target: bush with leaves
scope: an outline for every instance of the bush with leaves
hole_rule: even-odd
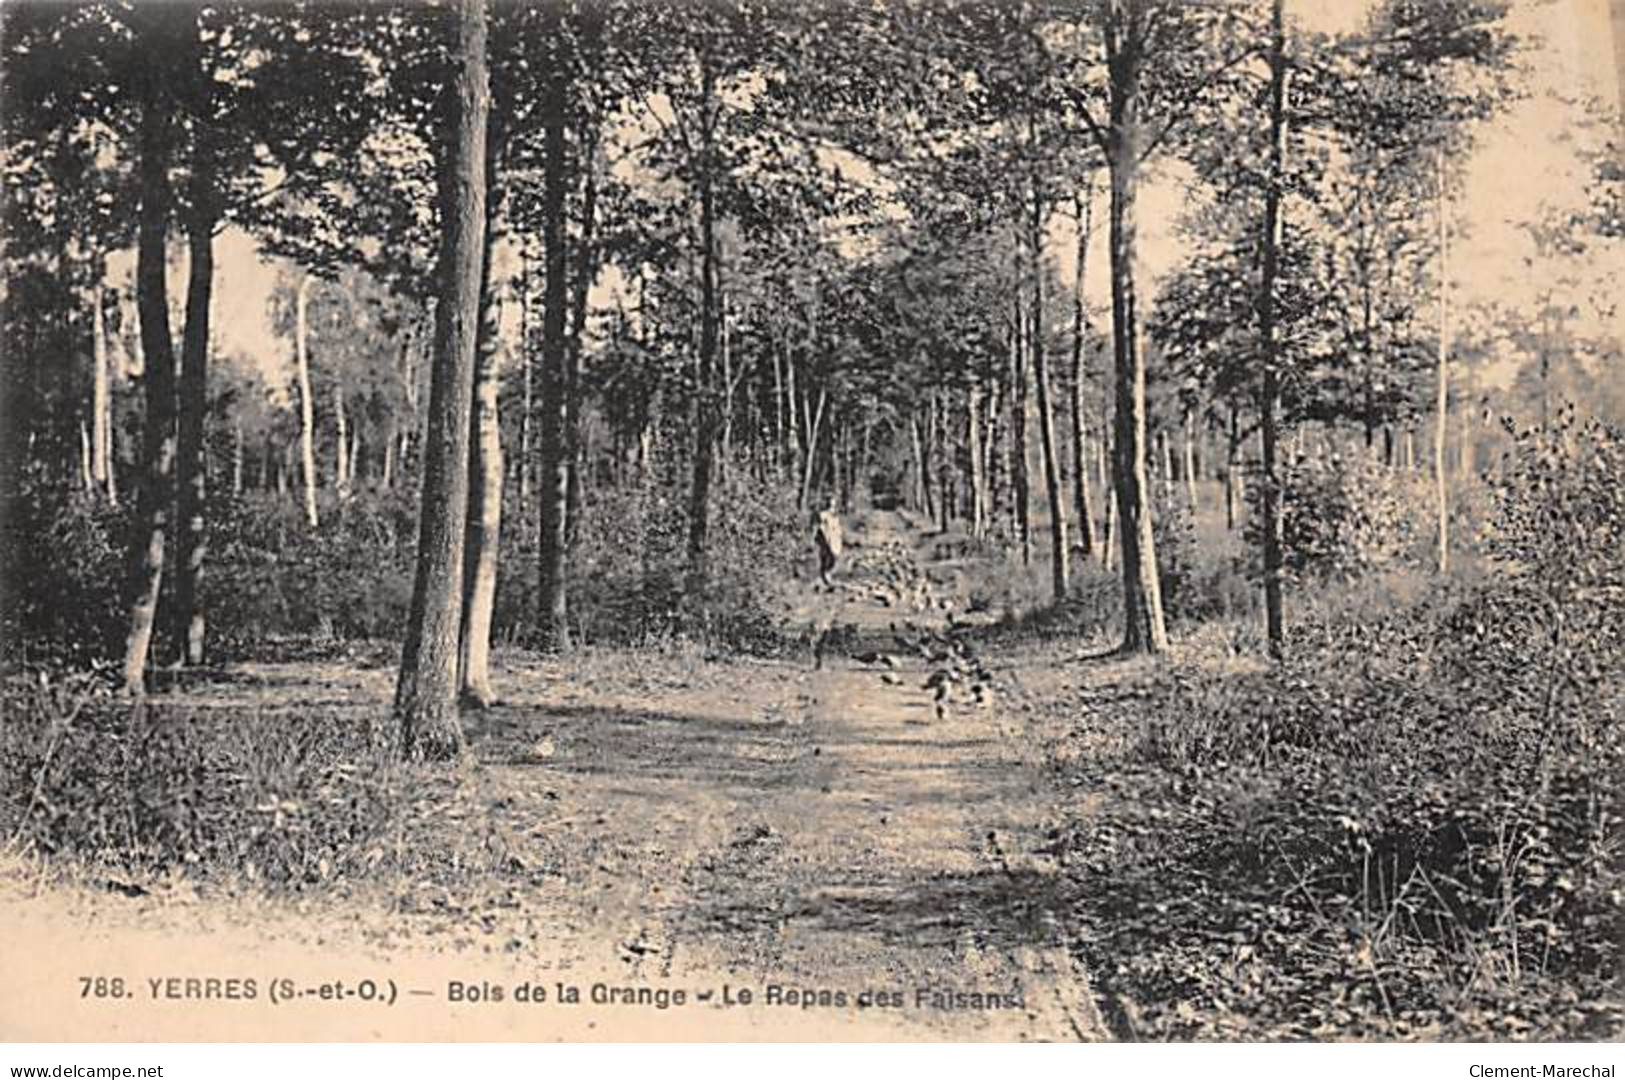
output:
[[[1329,580],[1346,579],[1403,564],[1420,549],[1432,495],[1426,480],[1419,474],[1387,467],[1366,456],[1312,455],[1286,459],[1278,467],[1280,478],[1284,571],[1301,580]],[[1265,481],[1260,476],[1247,486],[1246,496],[1251,508],[1244,534],[1251,549],[1261,551],[1261,499]]]
[[[688,588],[686,480],[674,467],[668,475],[651,476],[642,484],[594,493],[584,515],[574,556],[575,573],[571,599],[577,631],[584,640],[603,643],[636,644],[687,636],[711,645],[758,653],[773,652],[787,644],[777,613],[787,584],[795,579],[810,548],[800,513],[790,492],[743,469],[731,469],[713,489],[713,515],[709,537],[710,579],[702,595],[690,595]]]
[[[386,735],[339,708],[205,709],[116,701],[106,687],[90,676],[42,677],[0,683],[0,706],[8,721],[0,727],[0,833],[11,845],[52,858],[58,867],[120,872],[139,881],[173,873],[230,886],[245,880],[276,890],[387,883],[392,874],[414,881],[437,877],[487,881],[515,870],[500,824],[488,819],[488,803],[471,790],[478,777],[401,764]]]
[[[402,631],[410,602],[416,530],[416,505],[407,493],[366,492],[341,500],[326,500],[318,529],[311,530],[294,503],[270,496],[222,497],[212,509],[210,569],[205,579],[205,600],[217,653],[236,654],[252,648],[269,635],[345,640],[396,638]]]
[[[1569,425],[1521,436],[1505,471],[1487,544],[1504,572],[1481,579],[1437,582],[1408,604],[1341,610],[1323,604],[1292,627],[1285,661],[1258,669],[1170,668],[1151,674],[1132,718],[1139,738],[1117,781],[1134,795],[1077,822],[1069,845],[1092,926],[1109,928],[1083,946],[1105,991],[1137,1004],[1137,1034],[1166,1037],[1597,1038],[1621,1031],[1625,842],[1625,631],[1617,595],[1625,554],[1625,456],[1615,430]]]
[[[36,464],[24,470],[17,491],[11,494],[0,518],[0,643],[13,658],[82,667],[116,653],[127,627],[127,615],[121,603],[126,575],[126,548],[131,521],[128,508],[113,508],[96,495],[64,484]]]

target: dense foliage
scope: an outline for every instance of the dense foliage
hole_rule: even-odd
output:
[[[1413,599],[1365,585],[1296,624],[1287,662],[1258,672],[1197,663],[1153,675],[1130,725],[1112,813],[1075,824],[1068,848],[1087,922],[1106,931],[1082,946],[1105,988],[1125,1003],[1118,1021],[1142,1037],[1594,1038],[1617,1029],[1625,1010],[1617,991],[1624,882],[1619,854],[1625,815],[1625,648],[1619,616],[1625,464],[1617,431],[1593,426],[1522,435],[1501,487],[1487,548],[1507,574],[1423,588]],[[1562,559],[1549,558],[1546,538],[1560,528],[1568,543]]]

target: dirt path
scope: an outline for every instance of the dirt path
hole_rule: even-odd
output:
[[[581,1007],[548,1012],[545,1024],[501,1006],[463,1007],[378,1030],[395,1038],[757,1038],[1069,1040],[1105,1037],[1086,982],[1060,944],[1060,878],[1042,853],[1051,797],[1017,718],[965,701],[936,716],[923,659],[902,657],[895,669],[853,658],[888,638],[887,624],[908,614],[876,600],[876,591],[905,591],[924,581],[925,540],[895,514],[870,515],[839,591],[810,595],[801,613],[812,625],[843,627],[820,669],[798,661],[709,663],[580,673],[533,663],[498,673],[503,704],[469,724],[480,801],[506,834],[514,865],[546,868],[489,911],[449,895],[373,920],[348,911],[134,909],[109,922],[102,899],[87,916],[134,967],[157,964],[179,934],[206,935],[210,970],[262,958],[273,941],[296,967],[316,950],[335,964],[384,963],[435,990],[452,978],[512,986],[521,979],[556,984],[685,990],[685,1008]],[[98,948],[84,926],[86,910],[55,920],[37,907],[4,919],[34,918],[31,937],[68,979],[68,952]],[[388,701],[387,671],[347,672],[348,687],[322,686],[339,699]],[[275,1031],[294,1037],[357,1037],[319,1008],[291,1030],[285,1010]],[[143,1030],[162,1031],[174,1015],[160,1014]],[[212,1030],[196,1013],[187,1031]]]
[[[771,985],[889,996],[902,1007],[871,1007],[871,1016],[899,1036],[1012,1040],[1095,1038],[1102,1031],[1083,977],[1060,946],[1054,915],[1060,901],[1053,868],[1038,850],[1049,815],[1045,783],[1023,750],[1020,726],[996,710],[962,702],[936,717],[923,660],[903,658],[896,670],[832,654],[818,671],[763,667],[757,696],[747,689],[708,714],[671,725],[641,723],[611,764],[577,758],[571,768],[604,778],[595,796],[608,799],[616,833],[639,833],[653,841],[617,871],[600,862],[589,875],[607,899],[590,915],[618,914],[646,949],[637,971],[678,978],[728,972],[763,996]],[[810,599],[805,616],[857,634],[853,654],[890,640],[885,629],[900,613],[876,603],[858,552],[842,590]],[[919,543],[895,514],[871,516],[860,551],[884,551],[907,571]],[[658,895],[647,890],[664,862],[672,871]],[[838,1029],[842,1011],[818,1009]]]

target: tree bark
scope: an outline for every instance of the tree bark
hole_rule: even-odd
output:
[[[1013,308],[1013,327],[1010,352],[1011,420],[1010,469],[1015,530],[1023,567],[1031,564],[1031,514],[1027,430],[1027,365],[1026,361],[1028,337],[1025,314],[1022,310],[1021,292],[1018,288]]]
[[[1238,513],[1243,494],[1240,454],[1240,438],[1238,410],[1233,404],[1230,409],[1227,436],[1227,450],[1225,484],[1225,501],[1227,530],[1234,531],[1238,523]]]
[[[396,429],[396,424],[392,416],[387,425],[385,433],[381,476],[379,480],[379,486],[381,490],[388,491],[393,489],[395,478],[395,461],[399,439]]]
[[[802,456],[805,451],[805,433],[802,420],[802,409],[799,405],[800,397],[798,391],[797,364],[794,352],[786,345],[785,365],[786,373],[786,407],[789,433],[786,440],[786,478],[798,484],[802,468]],[[805,509],[804,502],[798,501],[798,509]]]
[[[521,371],[522,398],[519,422],[518,453],[518,512],[521,520],[527,520],[531,499],[533,466],[532,455],[532,427],[534,419],[535,385],[537,374],[532,354],[531,341],[530,271],[531,255],[527,243],[521,243],[520,252],[519,307],[519,356]]]
[[[1116,544],[1118,513],[1115,490],[1112,495],[1106,498],[1100,549],[1100,559],[1102,570],[1109,573],[1112,569]],[[1115,462],[1116,457],[1115,449],[1110,447],[1107,437],[1103,434],[1101,441],[1102,445],[1102,455]]]
[[[1283,0],[1274,0],[1272,7],[1270,110],[1271,135],[1270,166],[1265,208],[1262,265],[1259,301],[1259,327],[1264,364],[1261,402],[1263,550],[1267,640],[1270,654],[1278,659],[1285,649],[1282,604],[1282,545],[1281,486],[1277,463],[1276,409],[1279,396],[1279,344],[1276,337],[1274,298],[1282,226],[1281,197],[1284,175],[1286,70],[1284,56]]]
[[[568,75],[560,68],[549,76],[545,109],[543,234],[544,280],[542,344],[536,401],[540,466],[537,475],[539,523],[539,582],[536,643],[543,651],[558,652],[569,650],[567,554],[568,550],[568,510],[571,444],[568,431],[569,348],[566,319],[569,290],[565,244],[566,193],[570,183],[566,158],[565,133]]]
[[[1159,465],[1157,470],[1161,496],[1165,504],[1172,502],[1173,475],[1174,471],[1171,445],[1166,427],[1159,427],[1154,442]]]
[[[922,435],[920,418],[916,415],[909,418],[914,462],[915,495],[913,502],[916,512],[922,513],[929,519],[934,519],[935,514],[930,476],[930,463],[928,455],[926,439]]]
[[[1136,215],[1142,135],[1141,82],[1148,17],[1144,4],[1135,0],[1113,0],[1108,13],[1106,39],[1111,119],[1107,137],[1111,192],[1110,234],[1116,410],[1114,424],[1114,470],[1125,604],[1124,653],[1162,653],[1168,646],[1153,533],[1146,463],[1146,372],[1139,339],[1140,325],[1136,304],[1137,250]]]
[[[211,301],[214,271],[213,236],[217,217],[212,208],[212,177],[200,152],[192,181],[192,203],[187,222],[189,263],[187,307],[183,335],[180,387],[178,474],[178,510],[180,549],[175,595],[174,634],[184,664],[203,664],[206,626],[201,593],[205,569],[207,495],[205,437]]]
[[[424,470],[416,578],[394,709],[401,731],[401,749],[409,760],[445,760],[460,754],[465,741],[457,713],[458,638],[462,611],[463,536],[467,512],[469,436],[486,217],[485,148],[489,97],[484,0],[464,0],[458,5],[454,68],[444,93],[446,130],[439,180],[442,237],[428,436],[424,449]]]
[[[969,462],[971,531],[975,538],[982,539],[986,531],[986,482],[981,443],[980,388],[973,383],[967,390],[967,429]]]
[[[1438,572],[1442,575],[1448,572],[1449,536],[1448,493],[1445,465],[1448,413],[1448,370],[1450,323],[1449,290],[1448,205],[1444,150],[1442,144],[1436,151],[1438,214],[1437,226],[1439,270],[1438,293],[1438,336],[1436,348],[1436,413],[1434,439],[1434,464],[1437,522],[1437,552]]]
[[[173,144],[173,102],[157,65],[150,65],[138,75],[141,112],[138,131],[140,200],[137,246],[137,299],[144,363],[143,376],[146,411],[142,450],[143,479],[137,496],[136,521],[131,547],[128,628],[122,674],[123,692],[136,697],[144,692],[143,674],[149,656],[161,587],[171,502],[175,452],[175,367],[166,280],[166,246],[171,196],[167,172]],[[147,55],[167,55],[173,47],[165,21],[177,15],[163,8],[139,9],[139,40]],[[178,17],[191,18],[184,9]]]
[[[333,393],[335,414],[335,463],[334,486],[340,497],[348,495],[350,483],[349,426],[346,412],[344,390],[341,382],[335,380]]]
[[[1064,602],[1068,589],[1070,552],[1067,536],[1067,519],[1063,500],[1059,458],[1056,443],[1050,381],[1044,339],[1043,310],[1043,204],[1035,177],[1033,184],[1028,247],[1031,263],[1031,346],[1034,380],[1036,385],[1040,439],[1051,524],[1052,592],[1055,604]]]
[[[810,505],[816,464],[818,459],[817,451],[827,400],[827,389],[820,387],[816,410],[807,418],[807,428],[806,447],[804,455],[804,467],[799,494],[798,507],[804,510]]]
[[[595,229],[598,182],[596,158],[598,137],[594,130],[583,139],[582,157],[585,174],[585,189],[583,194],[581,235],[576,249],[568,333],[568,369],[566,385],[566,417],[568,456],[566,527],[567,542],[573,544],[579,531],[583,496],[584,445],[581,410],[582,398],[581,384],[584,358],[583,339],[588,300],[596,269]]]
[[[98,255],[94,263],[91,296],[93,367],[91,440],[92,447],[91,468],[93,482],[104,490],[109,503],[116,504],[117,500],[112,464],[111,385],[105,318],[103,308],[106,255]]]
[[[1074,200],[1078,225],[1074,295],[1074,318],[1071,373],[1072,377],[1071,396],[1073,491],[1081,554],[1086,559],[1093,555],[1096,541],[1091,504],[1087,427],[1084,404],[1085,365],[1084,358],[1087,323],[1085,295],[1087,252],[1092,226],[1093,178],[1092,174],[1083,194]]]
[[[1194,419],[1191,411],[1187,410],[1182,414],[1182,439],[1180,468],[1188,507],[1194,515],[1198,509],[1198,495],[1194,427]]]
[[[300,437],[301,475],[305,514],[309,528],[314,531],[319,525],[316,492],[316,471],[314,445],[314,409],[308,353],[308,318],[309,294],[316,281],[314,275],[306,273],[301,281],[296,298],[296,378],[300,395]]]
[[[718,256],[716,238],[714,118],[710,115],[715,95],[715,78],[708,54],[700,50],[702,147],[698,173],[701,219],[701,317],[696,394],[697,410],[687,541],[688,573],[687,591],[693,596],[703,592],[709,581],[709,538],[710,498],[716,449],[717,407],[714,380],[718,343]],[[815,457],[808,448],[808,476]]]
[[[940,529],[945,535],[949,529],[955,509],[952,487],[952,465],[948,452],[948,407],[939,391],[934,390],[931,395],[930,410],[931,421],[930,426],[934,458],[937,462],[936,476],[939,486],[937,503],[940,516]]]
[[[91,436],[88,423],[82,419],[79,424],[79,431],[80,453],[79,457],[80,473],[80,484],[85,493],[94,493],[96,487],[92,464],[92,455]]]
[[[462,651],[462,693],[465,699],[483,708],[496,702],[489,675],[490,640],[498,576],[504,475],[499,400],[501,376],[498,337],[500,311],[492,287],[491,253],[495,214],[488,216],[480,302],[481,312],[477,346],[470,465],[468,518],[465,531],[464,619],[461,631]],[[494,183],[495,168],[487,172],[487,184]]]

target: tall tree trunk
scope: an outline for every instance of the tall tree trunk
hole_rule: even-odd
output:
[[[940,515],[940,529],[944,534],[948,531],[953,516],[954,504],[952,493],[952,467],[948,452],[948,409],[939,391],[933,391],[930,406],[933,455],[937,463],[936,474],[939,486],[937,505]]]
[[[1000,466],[1003,459],[999,452],[1001,433],[999,425],[1004,405],[1003,389],[999,381],[995,379],[988,384],[981,439],[982,469],[984,480],[984,497],[986,504],[984,516],[984,531],[991,533],[999,520],[1002,507],[1000,489],[1001,485]]]
[[[532,455],[532,433],[536,372],[532,354],[531,337],[530,275],[531,257],[528,244],[522,242],[520,248],[519,315],[519,356],[521,367],[522,400],[519,423],[518,456],[518,510],[521,520],[527,520],[531,497],[533,468]]]
[[[981,444],[980,387],[973,383],[967,390],[967,429],[969,464],[971,534],[978,539],[983,538],[986,531],[986,482]]]
[[[469,436],[484,250],[486,129],[490,94],[486,58],[485,0],[464,0],[459,4],[454,68],[445,91],[447,129],[439,180],[442,244],[438,262],[439,296],[435,311],[435,352],[430,394],[429,432],[425,446],[416,578],[394,707],[404,754],[413,760],[443,760],[459,755],[465,741],[457,713],[459,631],[462,611],[463,536],[467,512]]]
[[[544,280],[542,347],[536,396],[540,466],[538,473],[539,547],[539,583],[536,644],[545,651],[567,651],[571,645],[568,624],[568,510],[571,444],[568,428],[569,348],[566,319],[569,290],[565,244],[566,220],[566,193],[570,185],[566,156],[565,135],[568,75],[560,68],[548,77],[544,150],[543,232]]]
[[[1445,466],[1448,414],[1448,373],[1450,322],[1449,293],[1448,204],[1444,150],[1442,144],[1436,149],[1439,282],[1438,287],[1438,335],[1436,349],[1436,413],[1434,439],[1434,463],[1437,521],[1437,553],[1438,571],[1442,575],[1448,572],[1449,535],[1448,493]]]
[[[133,696],[144,693],[143,673],[148,660],[162,582],[174,473],[176,383],[166,279],[166,245],[171,196],[167,172],[172,148],[172,99],[163,83],[162,68],[150,64],[138,74],[141,112],[138,136],[140,201],[138,224],[136,286],[144,364],[143,375],[146,409],[141,462],[144,474],[137,497],[136,520],[131,546],[128,630],[122,672],[123,691]],[[139,39],[147,55],[169,55],[172,31],[164,22],[178,15],[162,7],[139,9]],[[182,9],[178,17],[190,19],[190,12]]]
[[[922,436],[920,417],[916,414],[910,418],[910,429],[914,461],[914,492],[913,508],[930,519],[934,519],[935,514],[930,476],[930,464],[926,439]]]
[[[701,49],[701,97],[702,157],[698,170],[701,222],[701,310],[697,398],[697,414],[687,536],[688,590],[692,596],[703,592],[709,581],[709,550],[710,490],[712,485],[716,447],[717,407],[714,380],[718,343],[718,262],[714,184],[716,170],[714,118],[711,113],[715,96],[715,76],[708,54]],[[808,450],[809,475],[814,455]]]
[[[178,508],[180,551],[174,601],[174,634],[182,662],[197,666],[204,661],[205,621],[201,592],[206,560],[206,504],[207,496],[205,442],[210,313],[214,272],[213,237],[217,217],[211,208],[213,178],[201,153],[192,178],[192,204],[187,223],[189,258],[188,293],[181,359],[178,470]]]
[[[1073,492],[1081,552],[1086,559],[1093,555],[1096,541],[1091,502],[1087,425],[1085,418],[1084,397],[1085,372],[1084,359],[1087,325],[1085,296],[1087,253],[1092,227],[1093,177],[1092,173],[1083,193],[1074,199],[1078,227],[1074,292],[1074,318],[1071,373],[1072,377],[1071,397]]]
[[[1162,499],[1167,503],[1172,502],[1173,475],[1174,471],[1171,445],[1166,428],[1159,427],[1154,442],[1159,463],[1158,476]]]
[[[733,448],[734,385],[733,360],[728,320],[728,307],[726,295],[719,298],[719,354],[721,373],[722,401],[719,438],[721,450],[718,461],[718,479],[725,483]]]
[[[596,272],[595,226],[598,183],[597,160],[598,135],[595,129],[583,135],[582,160],[585,173],[581,235],[576,249],[568,331],[568,368],[566,386],[566,416],[568,459],[566,522],[567,541],[572,545],[578,533],[582,510],[585,457],[581,412],[584,351],[583,340],[588,299]]]
[[[1227,448],[1225,486],[1225,501],[1227,530],[1234,531],[1238,523],[1239,508],[1243,495],[1240,454],[1240,435],[1238,409],[1232,404],[1229,414],[1229,421],[1226,440]]]
[[[91,437],[88,422],[82,419],[79,424],[80,446],[80,484],[85,493],[94,493],[96,489],[96,482],[93,474]]]
[[[240,495],[244,490],[245,451],[244,434],[241,419],[236,418],[233,425],[232,488],[234,495]]]
[[[1114,428],[1114,473],[1124,588],[1125,631],[1122,647],[1124,653],[1162,653],[1168,646],[1153,533],[1146,463],[1146,376],[1135,293],[1137,272],[1136,217],[1142,135],[1141,81],[1148,16],[1143,4],[1114,0],[1107,19],[1106,43],[1110,83],[1111,124],[1107,137],[1111,184],[1110,238],[1116,409]]]
[[[483,708],[495,702],[489,674],[490,639],[497,586],[504,475],[499,400],[501,376],[498,340],[500,313],[492,283],[492,242],[497,214],[487,215],[473,404],[468,517],[465,529],[464,608],[462,631],[462,692],[465,699]],[[494,160],[487,173],[487,185],[494,185]]]
[[[769,343],[773,361],[774,389],[774,407],[773,411],[775,440],[774,463],[780,465],[788,458],[786,451],[787,429],[784,400],[785,393],[783,348],[779,340],[775,336]]]
[[[822,428],[827,400],[827,389],[820,387],[816,410],[807,418],[807,433],[803,472],[798,501],[798,507],[804,510],[811,504],[815,469],[818,458],[819,435]]]
[[[1064,602],[1068,589],[1070,550],[1067,537],[1067,518],[1063,500],[1059,458],[1056,444],[1050,382],[1044,339],[1043,310],[1043,204],[1035,177],[1033,184],[1028,246],[1031,262],[1032,289],[1031,298],[1031,347],[1046,490],[1051,520],[1052,589],[1054,602]]]
[[[93,284],[91,289],[93,370],[91,435],[91,472],[93,482],[104,490],[109,503],[116,503],[116,487],[113,479],[110,368],[103,306],[106,269],[106,255],[98,255],[93,266]]]
[[[1259,327],[1264,365],[1261,407],[1263,544],[1267,636],[1269,653],[1279,659],[1285,649],[1282,604],[1282,547],[1281,484],[1277,464],[1276,410],[1279,397],[1279,347],[1275,330],[1275,293],[1282,227],[1281,196],[1284,179],[1286,69],[1284,55],[1283,0],[1274,0],[1272,7],[1270,110],[1271,135],[1270,168],[1265,207],[1262,266],[1259,301]]]
[[[1182,414],[1182,433],[1181,472],[1185,487],[1188,507],[1194,515],[1198,509],[1198,495],[1196,469],[1196,457],[1194,443],[1194,419],[1191,411],[1187,410]]]
[[[305,514],[309,528],[314,531],[319,525],[316,494],[316,472],[314,442],[314,409],[308,353],[308,318],[309,294],[316,281],[314,275],[307,273],[301,281],[296,298],[296,378],[300,395],[300,444],[302,485]]]
[[[1112,569],[1116,544],[1117,523],[1118,519],[1117,500],[1113,491],[1113,495],[1106,498],[1100,549],[1100,561],[1102,570],[1109,573]],[[1111,447],[1107,436],[1103,434],[1101,440],[1101,455],[1115,461],[1115,449]],[[1106,426],[1103,422],[1101,430],[1106,431]]]
[[[872,482],[873,472],[872,432],[873,414],[866,411],[864,415],[859,455],[858,476],[863,493],[863,504],[866,508],[873,505],[873,487]]]
[[[1027,347],[1029,338],[1019,291],[1013,307],[1013,329],[1010,354],[1011,416],[1010,475],[1011,479],[1015,530],[1023,567],[1031,564],[1031,515],[1029,461],[1027,435]]]
[[[786,373],[786,403],[788,434],[786,441],[786,479],[799,483],[802,468],[801,459],[805,445],[804,428],[800,417],[802,411],[798,404],[801,399],[798,393],[797,364],[794,352],[786,345],[785,365]],[[805,509],[804,503],[798,502],[798,509]]]
[[[345,396],[341,382],[335,381],[333,396],[335,415],[335,460],[334,487],[341,497],[349,494],[349,472],[350,468],[349,447],[349,428],[345,405]]]

